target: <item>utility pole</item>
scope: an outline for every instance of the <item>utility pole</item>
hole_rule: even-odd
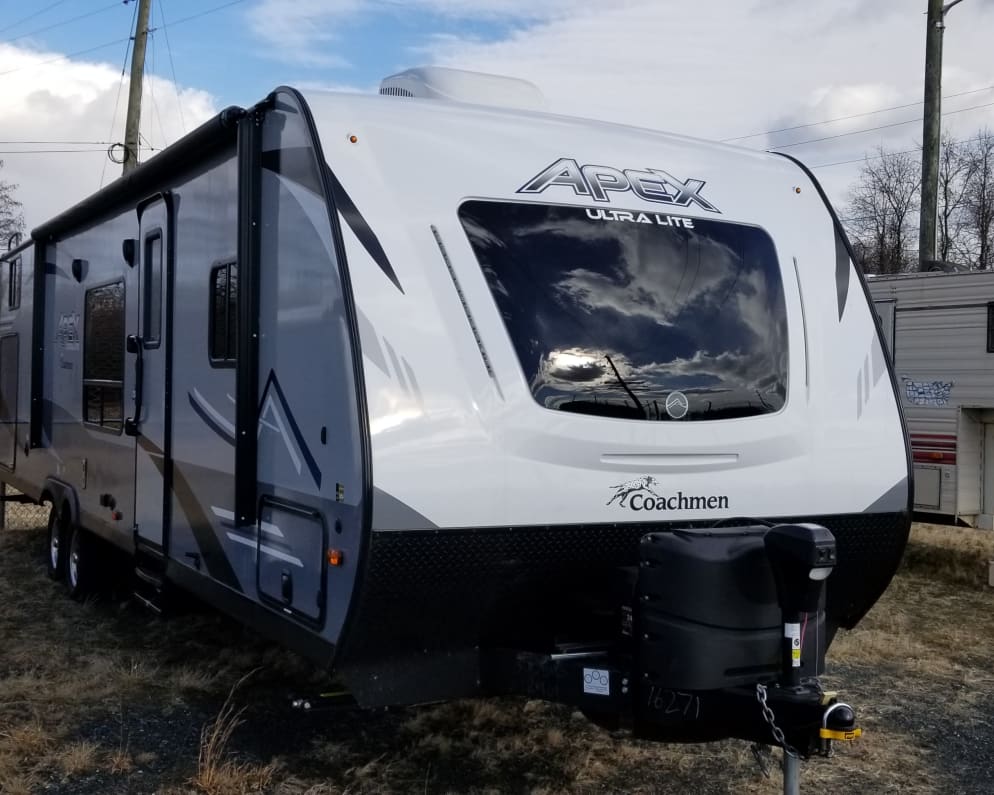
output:
[[[125,148],[122,174],[126,175],[138,165],[139,141],[139,129],[145,56],[149,22],[151,0],[138,0],[139,4],[132,57],[124,144]]]
[[[944,19],[949,10],[962,0],[953,0],[943,5],[943,0],[928,0],[925,67],[922,169],[919,233],[919,270],[926,270],[927,262],[935,259],[939,157],[941,130],[941,86],[943,34],[945,27]]]

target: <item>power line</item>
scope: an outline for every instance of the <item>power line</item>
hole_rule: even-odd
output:
[[[881,154],[871,155],[865,155],[861,157],[853,159],[815,165],[808,167],[813,168],[825,168],[834,166],[851,164],[856,163],[861,163],[867,160],[884,159],[890,157],[907,154],[920,153],[920,149],[913,149],[896,152],[889,152]]]
[[[103,44],[66,54],[35,64],[31,64],[0,72],[1,77],[27,69],[40,67],[110,47],[128,40],[129,39],[116,39]],[[205,10],[196,14],[179,19],[170,24],[169,27],[175,27],[244,2],[247,0],[229,0],[231,1]]]
[[[789,148],[802,145],[836,139],[844,137],[896,127],[923,121],[923,117],[917,118],[848,132],[790,143],[771,147],[771,149],[778,149]],[[994,106],[994,102],[990,102],[979,105],[945,112],[941,114],[943,117],[955,114],[984,108]]]
[[[8,44],[60,27],[67,25],[80,20],[85,19],[118,7],[120,3],[116,2],[111,4],[89,12],[43,27],[4,41],[0,42],[0,44]]]
[[[195,14],[175,20],[169,27],[175,27],[202,17],[241,3],[246,0],[230,0],[230,1]]]
[[[29,64],[5,71],[0,73],[0,77],[6,76],[24,70],[44,66],[70,59],[76,56],[90,53],[116,45],[131,39],[115,39],[115,40],[81,50],[66,54],[60,55],[51,59],[34,64]]]
[[[168,137],[165,132],[162,120],[162,115],[158,108],[154,94],[153,81],[155,70],[156,53],[155,48],[155,38],[153,34],[151,37],[151,68],[147,78],[150,99],[152,104],[153,118],[149,118],[149,135],[153,134],[153,122],[156,118],[162,139],[164,145],[168,146],[169,142]]]
[[[64,3],[67,0],[56,0],[56,1],[33,13],[16,21],[0,29],[0,33],[5,32],[35,18]]]
[[[96,145],[108,145],[114,143],[110,141],[80,141],[58,140],[2,140],[0,145]]]
[[[168,31],[169,27],[165,19],[163,8],[163,0],[159,0],[157,7],[162,24],[162,28],[165,36],[170,67],[173,80],[173,85],[180,117],[182,132],[186,134],[186,127],[183,107],[178,88],[178,84],[170,41]]]
[[[809,166],[809,168],[823,168],[840,165],[844,165],[863,162],[867,160],[885,159],[891,157],[910,154],[918,154],[920,157],[921,148],[919,147],[914,149],[870,155],[865,153],[862,157],[840,161]],[[975,139],[971,138],[955,140],[943,145],[952,149],[966,144]],[[978,140],[982,137],[978,134]]]
[[[923,105],[923,101],[919,101],[901,105],[878,109],[825,120],[744,135],[720,140],[725,143],[743,140],[750,138],[790,131],[868,116],[886,112]],[[988,91],[994,90],[994,85],[947,95],[943,99],[950,99]]]
[[[42,154],[59,153],[85,153],[106,152],[106,148],[100,148],[80,149],[34,149],[12,150],[0,150],[0,155]],[[145,146],[140,148],[150,150],[152,147]]]

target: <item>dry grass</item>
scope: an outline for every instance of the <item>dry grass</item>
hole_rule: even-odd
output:
[[[58,750],[54,757],[55,764],[68,776],[77,776],[81,774],[90,772],[96,769],[101,756],[100,749],[96,744],[89,742],[74,742]]]
[[[261,792],[325,795],[360,792],[700,792],[773,793],[781,791],[777,768],[768,780],[759,771],[747,744],[735,741],[689,746],[661,745],[608,733],[565,707],[521,699],[479,700],[384,712],[343,711],[329,715],[293,716],[284,708],[289,688],[307,692],[322,682],[319,673],[299,659],[209,612],[166,622],[107,601],[78,606],[44,577],[44,531],[0,531],[0,793],[65,792],[69,781],[92,781],[86,791],[233,794]],[[812,760],[803,767],[803,788],[842,792],[901,791],[903,795],[962,790],[943,760],[948,733],[921,729],[908,717],[911,707],[943,693],[941,704],[927,707],[941,719],[955,720],[965,736],[984,716],[994,690],[989,647],[994,634],[994,590],[984,588],[987,558],[994,557],[994,535],[962,528],[915,527],[904,566],[883,598],[855,631],[840,633],[830,652],[827,682],[857,706],[867,736],[855,746],[841,747],[835,760]]]
[[[240,761],[232,755],[229,747],[235,730],[244,723],[243,716],[245,708],[235,708],[234,697],[236,692],[255,672],[248,673],[232,687],[217,716],[202,728],[197,773],[190,783],[207,795],[236,795],[261,791],[270,784],[276,769],[275,763],[263,765]]]
[[[38,789],[39,779],[35,776],[30,774],[26,775],[15,774],[9,777],[0,774],[0,792],[4,795],[35,795]],[[2,762],[0,762],[0,767],[2,767]]]
[[[961,585],[983,588],[988,586],[989,562],[994,559],[994,532],[962,527],[926,524],[915,524],[913,528],[903,563],[905,570],[954,585]]]
[[[27,758],[36,757],[44,753],[52,746],[54,739],[51,734],[38,720],[12,728],[0,734],[0,755],[15,755]]]

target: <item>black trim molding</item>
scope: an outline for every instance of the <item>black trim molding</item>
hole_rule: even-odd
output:
[[[263,109],[257,108],[249,112],[239,124],[238,147],[239,178],[238,215],[238,247],[236,260],[239,269],[236,380],[235,496],[235,519],[238,526],[255,525],[257,517],[257,449],[259,360],[258,345],[259,317],[259,269],[260,265],[262,172],[261,163]]]

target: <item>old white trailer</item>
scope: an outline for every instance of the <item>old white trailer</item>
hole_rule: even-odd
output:
[[[188,590],[340,674],[360,704],[383,705],[515,691],[573,703],[600,719],[633,718],[647,732],[683,740],[727,736],[772,741],[757,695],[776,712],[787,742],[808,754],[851,728],[852,712],[829,710],[816,681],[835,631],[857,624],[889,584],[910,531],[909,458],[893,378],[865,286],[831,206],[810,172],[792,159],[652,131],[540,113],[532,86],[428,68],[385,81],[382,97],[278,89],[251,108],[229,108],[122,179],[32,231],[31,240],[0,258],[6,300],[0,310],[0,480],[52,504],[48,571],[78,597],[96,584],[103,549],[114,545],[132,561],[137,587],[151,603],[169,586]]]
[[[900,398],[909,429],[914,465],[914,506],[917,511],[938,514],[990,529],[994,524],[994,271],[920,273],[870,277],[869,286],[897,376]]]

